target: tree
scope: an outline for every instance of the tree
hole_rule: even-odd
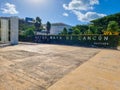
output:
[[[68,34],[71,35],[73,33],[73,29],[70,28],[68,31]]]
[[[24,33],[25,38],[26,37],[30,37],[34,36],[34,32],[32,28],[28,28]]]
[[[34,24],[36,31],[39,30],[41,31],[41,25],[42,25],[41,21],[43,21],[38,17],[36,17],[35,24]]]
[[[50,33],[51,25],[52,24],[48,21],[46,25],[47,33],[48,35]]]
[[[110,21],[107,27],[107,31],[114,32],[118,32],[119,30],[119,26],[117,22],[115,21]]]
[[[80,31],[80,34],[84,34],[89,28],[88,25],[77,25],[73,27],[72,28],[73,31],[77,31],[79,32]],[[78,31],[78,30],[79,30],[79,31]]]
[[[91,30],[89,29],[84,33],[87,34],[93,34]]]
[[[73,34],[80,34],[80,30],[78,29],[74,30],[73,29]]]
[[[90,32],[92,34],[103,34],[103,28],[99,26],[100,27],[97,27],[93,24],[88,25],[88,27],[89,27],[86,32]]]
[[[91,24],[90,23],[89,28],[87,31],[93,34],[96,34],[97,32],[97,30],[95,26]]]
[[[64,27],[63,31],[60,33],[63,35],[67,35],[68,33],[67,28]]]
[[[90,22],[93,24],[94,24],[94,26],[98,27],[102,27],[101,31],[100,32],[103,30],[103,31],[107,31],[106,30],[110,21],[116,21],[120,27],[120,13],[115,13],[117,14],[110,15],[97,19],[96,19]]]
[[[36,22],[41,22],[41,21],[40,17],[36,17]]]

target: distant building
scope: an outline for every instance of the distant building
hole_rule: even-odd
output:
[[[65,28],[69,30],[72,26],[62,23],[52,23],[51,26],[50,34],[52,35],[56,35],[60,34],[63,30]],[[45,24],[44,27],[46,26]]]
[[[26,17],[25,20],[27,23],[34,23],[34,19],[29,17]]]
[[[47,30],[40,30],[42,31],[37,30],[36,33],[36,35],[47,35]]]

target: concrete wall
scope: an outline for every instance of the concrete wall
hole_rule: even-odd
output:
[[[14,45],[18,44],[18,27],[19,29],[18,23],[19,19],[18,21],[18,17],[6,17],[8,18],[3,17],[3,19],[1,16],[0,21],[0,29],[1,27],[0,31],[0,35],[1,41],[0,42],[2,43],[6,43],[10,42],[10,44]],[[9,38],[10,36],[10,40],[9,42]],[[9,33],[10,30],[10,35]],[[10,24],[10,28],[9,26]]]
[[[18,44],[18,17],[11,17],[10,20],[10,40],[12,41],[10,41],[12,45],[14,45]]]
[[[1,19],[1,34],[0,32],[1,36],[0,34],[1,38],[1,42],[3,43],[7,43],[9,40],[9,21],[6,19]]]

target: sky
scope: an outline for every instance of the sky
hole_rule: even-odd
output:
[[[50,21],[52,23],[62,22],[63,23],[74,26],[74,25],[81,24],[87,24],[92,20],[103,17],[107,15],[118,13],[120,12],[120,0],[0,0],[0,16],[8,16],[6,17],[13,16],[18,16],[19,18],[23,18],[27,17],[34,18],[38,16],[42,19],[42,23],[47,23],[45,22]]]

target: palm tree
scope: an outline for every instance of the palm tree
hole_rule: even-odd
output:
[[[41,22],[42,20],[38,17],[36,17],[35,24],[34,24],[36,32],[37,31],[41,31],[41,27],[42,23]]]
[[[51,33],[50,32],[51,27],[51,23],[48,21],[46,24],[47,34]]]

